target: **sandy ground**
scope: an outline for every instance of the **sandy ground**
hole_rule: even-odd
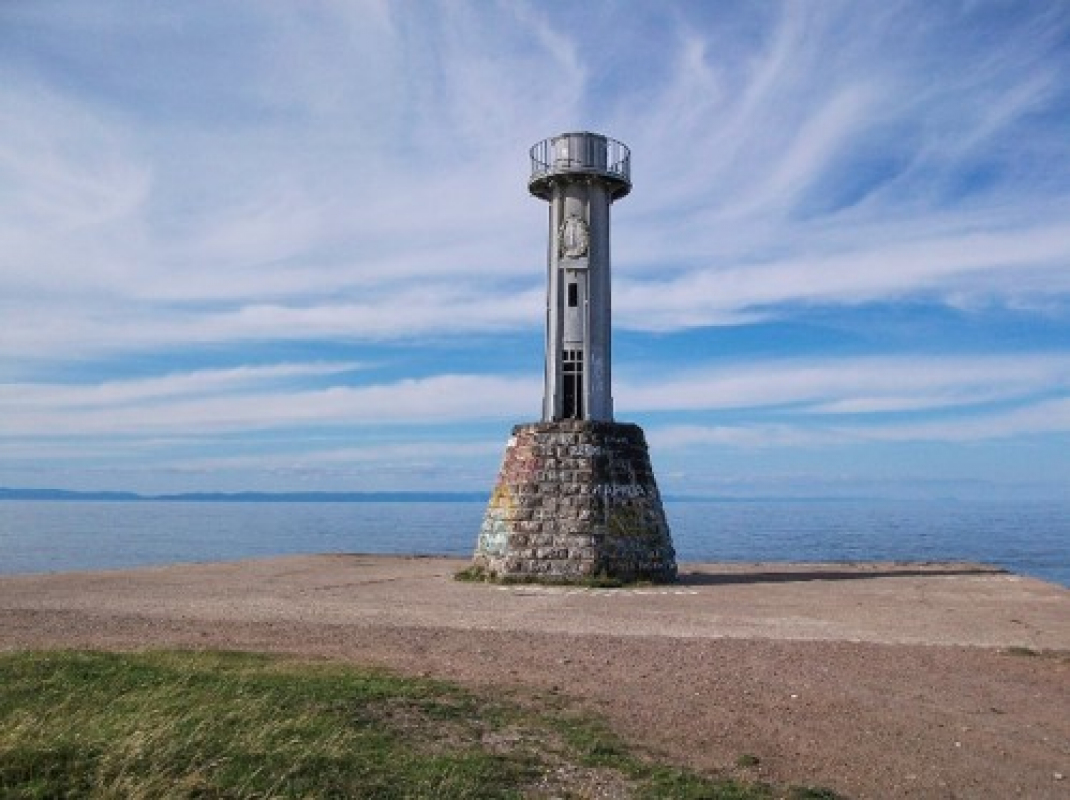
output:
[[[488,691],[559,692],[604,715],[641,750],[704,770],[733,772],[780,782],[822,785],[857,798],[1070,798],[1070,590],[972,564],[769,565],[683,565],[680,585],[623,590],[594,590],[457,583],[450,576],[465,564],[457,560],[346,555],[299,557],[135,570],[0,578],[0,649],[63,646],[118,648],[185,646],[268,650],[388,666],[403,672],[449,678]],[[758,756],[758,767],[735,767],[742,754]]]

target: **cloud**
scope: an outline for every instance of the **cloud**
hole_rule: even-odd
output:
[[[94,385],[64,384],[0,384],[0,405],[12,408],[75,410],[165,401],[192,396],[230,395],[291,379],[336,375],[361,369],[361,364],[348,362],[303,364],[278,364],[263,366],[245,366],[227,369],[201,370],[146,378],[108,381]]]
[[[1023,407],[980,412],[948,419],[843,423],[842,422],[708,425],[669,425],[653,427],[647,433],[652,445],[665,451],[677,451],[714,446],[746,449],[799,448],[818,451],[840,448],[901,443],[933,443],[974,444],[988,442],[1005,442],[1024,437],[1051,436],[1063,437],[1070,434],[1070,398],[1031,402]]]
[[[111,302],[95,309],[81,305],[43,320],[40,308],[20,307],[13,309],[6,318],[10,326],[0,340],[0,351],[12,358],[53,354],[60,348],[67,356],[133,353],[164,347],[262,342],[327,341],[380,341],[420,339],[532,329],[539,324],[543,290],[525,287],[500,296],[487,291],[486,285],[456,283],[400,286],[393,292],[379,288],[351,301],[320,301],[262,302],[231,308],[205,310],[200,303],[178,309],[171,307],[162,321],[151,310],[120,311]]]
[[[503,443],[498,440],[475,441],[419,442],[415,443],[395,442],[372,444],[359,447],[336,447],[300,450],[283,454],[259,454],[240,456],[201,457],[177,460],[169,465],[172,469],[192,471],[251,470],[264,470],[294,472],[340,469],[351,467],[365,468],[369,465],[379,468],[410,469],[421,467],[437,467],[441,465],[500,458],[503,452]]]
[[[541,399],[541,381],[534,375],[442,374],[385,383],[350,386],[338,380],[361,367],[357,363],[325,363],[273,365],[197,371],[94,385],[20,384],[6,386],[0,396],[0,431],[10,437],[199,435],[209,433],[346,426],[415,425],[530,417]],[[1051,402],[1052,392],[1070,393],[1070,356],[1040,354],[998,357],[901,357],[781,361],[754,367],[701,367],[675,374],[620,381],[614,394],[621,413],[669,413],[740,410],[763,412],[777,409],[825,429],[830,426],[816,417],[954,410],[976,415],[992,404],[1034,404]],[[329,381],[323,388],[309,389],[300,380],[311,376]]]
[[[833,445],[841,441],[825,432],[818,432],[806,427],[787,424],[764,425],[754,424],[738,425],[664,425],[650,428],[646,433],[651,445],[658,453],[667,453],[684,450],[707,448],[711,446],[737,448],[811,447]]]
[[[543,209],[524,193],[526,147],[583,117],[606,79],[581,29],[564,25],[554,9],[524,4],[474,9],[441,2],[420,8],[366,3],[250,12],[225,3],[215,24],[249,31],[240,41],[206,37],[201,62],[182,49],[175,30],[209,31],[208,23],[173,10],[152,15],[142,27],[119,23],[121,3],[69,20],[24,11],[22,23],[55,36],[95,23],[117,54],[134,53],[138,35],[176,59],[122,80],[77,49],[69,57],[86,64],[96,92],[75,92],[41,75],[11,69],[2,102],[14,124],[0,133],[0,167],[8,191],[0,205],[4,295],[55,310],[66,322],[37,333],[24,305],[0,343],[10,358],[52,359],[74,341],[76,356],[197,339],[198,330],[238,341],[309,338],[308,330],[372,339],[535,326],[538,309],[527,293],[518,306],[516,279],[533,294],[541,281]],[[637,13],[631,24],[653,26],[647,38],[675,55],[647,75],[629,69],[612,83],[611,119],[633,146],[637,190],[618,211],[618,325],[623,329],[664,331],[789,317],[797,304],[855,305],[913,296],[954,303],[977,287],[1004,303],[1067,294],[1066,184],[1022,184],[1049,156],[1038,136],[1029,147],[1012,149],[1035,115],[1066,101],[1053,44],[1070,21],[1049,13],[996,44],[964,34],[947,43],[949,13],[896,4],[876,15],[848,6],[791,4],[712,21],[685,7],[657,22]],[[997,157],[1002,167],[982,195],[946,189]],[[868,160],[882,153],[898,164],[842,206],[843,186],[875,172]],[[485,302],[474,303],[469,292],[442,292],[434,302],[418,296],[428,281],[481,287]],[[1013,228],[991,230],[992,218],[1009,212],[1000,187],[1016,191]],[[369,294],[399,310],[395,327],[360,301]],[[946,70],[953,58],[976,67],[933,84],[925,70]],[[199,100],[171,69],[211,82]],[[259,324],[269,316],[311,318],[311,327]],[[172,126],[155,122],[165,107],[175,109]],[[640,43],[638,32],[622,27],[617,36]],[[353,322],[316,324],[349,313]]]
[[[102,284],[120,284],[130,278],[141,235],[138,214],[152,188],[152,168],[129,153],[130,141],[112,119],[37,85],[0,86],[0,110],[5,121],[0,138],[0,284],[7,301],[36,299],[39,306],[50,299],[49,294],[63,296],[96,292]]]
[[[1031,399],[1049,392],[1070,392],[1070,355],[1022,354],[1010,356],[949,357],[929,356],[894,357],[888,356],[841,359],[764,361],[754,366],[735,364],[727,366],[699,368],[637,381],[633,378],[619,381],[615,392],[618,407],[645,412],[718,410],[793,407],[796,413],[829,415],[968,408],[991,403]]]
[[[64,386],[14,386],[0,396],[0,432],[10,437],[109,436],[138,437],[168,435],[196,436],[209,433],[319,428],[331,426],[424,425],[451,421],[510,417],[529,412],[538,402],[539,388],[535,379],[498,376],[449,374],[368,386],[335,385],[320,389],[298,388],[281,389],[270,386],[277,378],[304,375],[327,375],[350,367],[312,365],[302,368],[284,365],[276,368],[242,369],[92,387]],[[253,383],[267,384],[252,392]]]

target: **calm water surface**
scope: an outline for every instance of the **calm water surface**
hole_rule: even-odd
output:
[[[5,501],[0,502],[0,574],[129,567],[177,562],[212,561],[283,554],[338,552],[469,555],[484,511],[484,503],[301,503]],[[963,560],[995,564],[1070,587],[1070,503],[1018,503],[864,501],[669,502],[665,505],[680,561],[756,561]]]

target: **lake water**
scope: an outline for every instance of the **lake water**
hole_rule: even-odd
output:
[[[472,551],[484,509],[484,503],[321,503],[0,501],[0,574],[130,567],[177,562],[202,562],[284,554],[342,552],[467,555]],[[666,509],[680,561],[765,561],[940,560],[981,561],[1070,587],[1070,501],[1045,503],[834,501],[760,501],[666,502]]]

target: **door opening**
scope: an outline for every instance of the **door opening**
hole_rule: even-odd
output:
[[[562,415],[564,419],[584,419],[583,398],[583,349],[565,349],[563,353],[563,365],[562,376],[563,380]]]

